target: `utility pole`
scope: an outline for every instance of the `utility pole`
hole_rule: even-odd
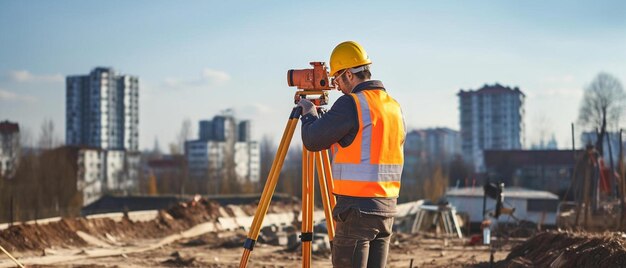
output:
[[[13,226],[14,218],[14,197],[15,196],[11,195],[10,204],[10,217],[9,226]],[[14,187],[13,185],[12,190]]]
[[[489,175],[487,173],[486,177],[486,181],[485,184],[483,188],[483,214],[482,212],[483,219],[481,220],[485,220],[486,218],[486,203],[487,197],[485,187],[487,185],[489,185],[490,181]]]
[[[622,141],[622,133],[623,129],[620,129],[619,132],[619,164],[618,169],[619,167],[619,199],[620,209],[619,225],[620,231],[623,227],[624,213],[624,156],[624,144]]]
[[[614,175],[615,170],[614,167],[613,155],[612,148],[610,133],[611,132],[607,132],[605,133],[606,137],[606,141],[608,142],[609,155],[610,163],[610,174],[609,179],[610,177],[611,181],[615,181],[615,193],[614,193],[617,197],[619,194],[618,190],[617,181],[615,180],[613,180],[615,176]]]
[[[574,127],[574,123],[571,123],[571,131],[572,145],[572,149],[574,160],[575,163],[576,161],[576,157],[575,140]]]

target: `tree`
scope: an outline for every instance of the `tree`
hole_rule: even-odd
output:
[[[471,167],[466,163],[464,161],[461,155],[455,155],[453,159],[449,164],[449,177],[450,179],[449,184],[454,186],[459,185],[465,187],[471,186],[466,183],[471,175]]]
[[[607,125],[617,125],[623,112],[626,107],[626,97],[622,85],[618,79],[608,73],[600,72],[588,87],[586,87],[580,109],[579,116],[579,122],[583,127],[596,128],[597,137],[595,147],[602,156],[603,144],[603,140],[607,129]]]
[[[235,145],[237,141],[236,127],[236,123],[234,118],[232,115],[228,115],[224,126],[227,130],[225,134],[224,161],[222,169],[220,173],[220,177],[221,177],[220,188],[222,194],[229,194],[238,192],[236,188],[239,187],[239,182],[244,180],[238,177],[236,172],[235,153]]]
[[[180,132],[178,134],[177,139],[175,144],[170,144],[169,148],[170,152],[170,154],[174,155],[183,154],[184,152],[185,142],[190,139],[191,139],[191,123],[190,119],[186,118],[183,122],[181,126]]]
[[[270,171],[277,149],[275,144],[273,138],[267,135],[264,135],[261,140],[260,145],[260,183],[262,188],[266,181]]]
[[[148,194],[152,196],[154,196],[158,195],[158,191],[157,182],[156,178],[154,174],[150,174],[148,184]]]
[[[53,148],[57,146],[59,143],[57,139],[54,134],[54,125],[53,120],[45,118],[41,126],[41,130],[39,138],[38,144],[41,149],[48,150]]]
[[[429,179],[424,182],[424,190],[425,198],[435,202],[440,198],[445,195],[446,190],[448,186],[448,179],[443,172],[441,166],[436,166],[434,171],[430,179]]]
[[[152,152],[150,153],[157,156],[158,157],[160,157],[162,153],[160,147],[158,139],[159,138],[155,136],[155,138]]]

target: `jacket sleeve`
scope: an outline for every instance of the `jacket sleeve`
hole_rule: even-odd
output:
[[[356,112],[356,105],[350,95],[344,95],[337,99],[329,111],[318,118],[308,114],[301,118],[302,124],[301,130],[303,143],[307,150],[312,151],[319,151],[330,148],[331,145],[338,142],[344,147],[349,145],[339,141],[348,139],[352,141],[354,137],[350,138],[345,136],[350,136],[358,126],[358,116]]]

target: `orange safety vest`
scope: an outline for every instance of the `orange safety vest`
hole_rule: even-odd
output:
[[[359,124],[359,129],[353,142],[345,148],[337,144],[333,145],[333,158],[332,169],[334,189],[333,194],[357,197],[382,197],[389,198],[399,196],[400,180],[404,161],[403,150],[405,135],[405,127],[402,112],[398,103],[383,90],[364,90],[357,93],[351,93],[357,108]]]

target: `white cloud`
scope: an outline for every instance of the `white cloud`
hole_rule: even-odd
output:
[[[210,82],[212,82],[218,84],[224,83],[230,80],[230,75],[225,72],[222,71],[205,68],[202,73],[202,77]]]
[[[27,102],[31,103],[36,101],[37,100],[33,97],[25,95],[20,95],[13,92],[1,89],[0,90],[0,101],[8,101],[23,102]]]
[[[231,78],[229,74],[223,71],[206,68],[203,69],[199,78],[191,79],[170,78],[166,78],[163,82],[165,86],[172,88],[187,88],[210,87],[222,85],[229,81]]]
[[[34,83],[38,82],[49,83],[59,83],[64,81],[64,76],[60,74],[46,75],[35,75],[28,71],[24,70],[18,70],[16,71],[10,71],[8,75],[11,80],[16,82],[25,83]]]

